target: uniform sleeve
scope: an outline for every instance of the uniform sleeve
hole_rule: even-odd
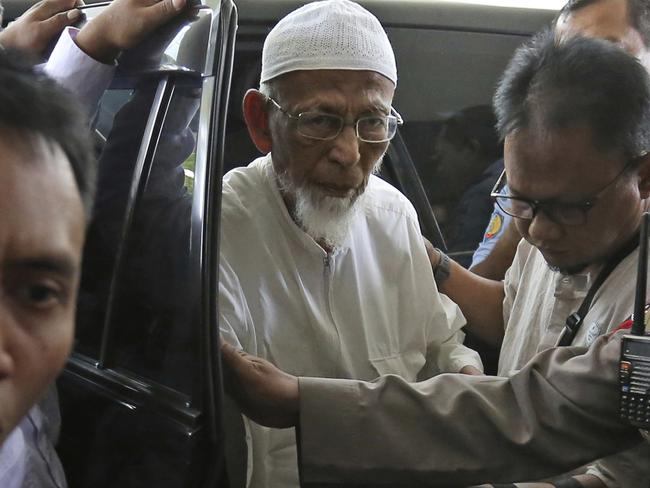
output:
[[[43,69],[47,74],[69,90],[74,93],[91,114],[94,113],[101,97],[112,81],[116,66],[104,64],[95,60],[82,51],[74,41],[79,30],[68,26],[62,33],[56,45]]]
[[[410,384],[395,376],[385,376],[372,383],[349,380],[300,379],[300,418],[299,439],[302,483],[305,487],[362,486],[461,486],[491,482],[538,479],[559,474],[599,457],[628,448],[642,441],[636,428],[618,422],[617,366],[620,349],[620,336],[600,338],[587,353],[584,348],[558,348],[542,352],[512,378],[441,375],[421,383]]]
[[[485,260],[492,251],[512,219],[513,218],[506,214],[495,204],[490,219],[484,233],[483,239],[474,253],[472,257],[471,268]]]

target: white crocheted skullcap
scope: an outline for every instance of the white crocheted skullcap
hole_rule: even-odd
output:
[[[397,85],[397,73],[394,53],[385,31],[376,17],[358,4],[348,0],[324,0],[307,4],[290,13],[278,22],[266,38],[263,49],[262,62],[261,83],[293,71],[326,69],[347,70],[368,70],[378,72]]]

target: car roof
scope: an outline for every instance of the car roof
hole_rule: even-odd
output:
[[[557,9],[546,9],[519,7],[512,7],[488,5],[463,1],[439,0],[359,0],[358,2],[376,15],[385,27],[410,27],[439,28],[454,30],[467,30],[483,32],[495,32],[512,34],[529,35],[537,31],[539,27],[551,21],[557,13]],[[256,23],[267,24],[272,23],[306,2],[293,0],[236,0],[240,23]]]
[[[416,26],[435,28],[530,35],[538,30],[540,26],[548,23],[557,13],[557,9],[544,9],[536,8],[487,5],[469,0],[458,1],[450,0],[361,0],[357,2],[369,9],[381,20],[385,27]],[[306,3],[305,1],[291,0],[236,0],[240,23],[261,24],[271,24],[295,8]],[[5,19],[13,19],[29,8],[37,0],[3,0]],[[202,3],[212,7],[218,5],[218,0],[203,0]],[[86,4],[100,3],[102,0],[86,0]],[[525,5],[526,0],[521,0],[520,4]]]

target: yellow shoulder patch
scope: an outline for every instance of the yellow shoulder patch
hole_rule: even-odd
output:
[[[490,239],[494,237],[501,231],[503,224],[503,217],[499,214],[493,214],[485,233],[485,238]]]

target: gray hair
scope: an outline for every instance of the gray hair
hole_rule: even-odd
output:
[[[276,80],[271,80],[260,83],[259,90],[262,94],[268,97],[275,98],[277,97],[278,92],[277,88],[276,83],[273,82]]]

